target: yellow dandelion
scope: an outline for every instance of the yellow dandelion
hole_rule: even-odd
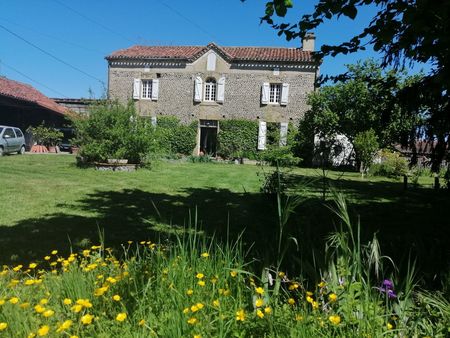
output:
[[[392,330],[393,329],[393,325],[392,324],[388,322],[386,326],[388,330]]]
[[[255,302],[255,306],[258,307],[260,307],[264,305],[264,300],[260,298],[257,298]]]
[[[299,288],[299,283],[293,282],[295,283],[293,283],[289,286],[289,290],[291,291],[295,290]]]
[[[115,295],[111,298],[115,301],[120,301],[121,299],[121,297],[120,296],[116,294],[117,295]]]
[[[83,306],[79,304],[75,304],[75,305],[71,307],[71,310],[76,313],[79,313],[83,308]]]
[[[237,271],[234,271],[234,270],[230,272],[231,277],[233,277],[233,278],[237,276],[238,272],[237,274]]]
[[[13,268],[14,273],[15,272],[18,272],[21,268],[22,270],[23,265],[19,265]]]
[[[284,278],[285,277],[285,273],[281,271],[278,273],[278,275],[280,278]]]
[[[36,337],[36,334],[32,332],[33,333],[28,334],[27,338],[32,338]]]
[[[61,332],[70,328],[73,322],[71,321],[73,320],[68,320],[64,321],[57,329],[56,332]]]
[[[50,253],[53,255],[56,255],[58,252],[58,250],[54,250]]]
[[[103,286],[105,287],[96,288],[98,289],[94,290],[94,296],[98,297],[104,295],[102,294],[106,293],[109,288],[108,286]]]
[[[314,310],[319,308],[319,303],[317,301],[313,301],[311,304],[313,309],[314,309]]]
[[[196,334],[192,337],[195,338],[201,338],[201,335],[197,334]]]
[[[49,256],[45,256],[44,259],[45,260],[47,261],[51,259],[51,257]]]
[[[71,335],[70,338],[80,338],[76,335]]]
[[[220,305],[219,299],[218,301],[217,299],[213,301],[213,306],[217,307],[221,306]]]
[[[42,314],[44,317],[48,318],[54,315],[55,312],[54,311],[49,309],[49,310],[44,311]]]
[[[258,287],[255,289],[256,293],[257,293],[261,295],[265,294],[264,293],[264,289],[262,287]]]
[[[200,286],[203,287],[204,287],[206,283],[204,282],[206,281],[200,280],[196,283]]]
[[[147,322],[143,319],[141,319],[138,323],[139,326],[144,326],[146,323]]]
[[[44,298],[42,299],[41,299],[39,303],[42,305],[44,305],[48,303],[48,299]]]
[[[186,294],[190,296],[191,295],[195,292],[191,289],[188,289],[186,292]]]
[[[307,296],[306,299],[307,302],[312,304],[314,301],[314,300],[311,296]]]
[[[20,303],[20,308],[25,309],[30,307],[30,303],[26,302],[21,304]]]
[[[201,257],[204,258],[208,258],[210,256],[208,252],[205,252],[201,254]]]
[[[127,315],[126,313],[125,313],[119,313],[116,317],[116,321],[123,322],[125,319],[126,321]]]
[[[37,313],[42,313],[46,310],[45,307],[41,306],[43,305],[37,304],[34,308]]]
[[[337,296],[335,293],[331,293],[328,297],[328,300],[331,302],[336,302],[338,297]]]
[[[196,276],[197,279],[202,279],[206,276],[202,273],[197,273]]]
[[[94,318],[94,316],[89,314],[86,314],[82,316],[81,319],[80,318],[82,324],[87,325],[91,324]]]
[[[329,316],[329,320],[332,324],[337,325],[341,322],[341,317],[338,315],[333,315]]]
[[[322,281],[318,284],[319,289],[320,288],[322,288],[326,286],[326,282]]]
[[[37,331],[38,336],[45,336],[49,333],[50,329],[51,328],[47,325],[43,325],[45,326],[41,326]]]
[[[188,319],[187,322],[188,324],[193,325],[197,323],[199,321],[194,317],[192,317]]]
[[[30,263],[29,265],[29,269],[35,269],[37,267],[37,263]]]
[[[288,300],[288,304],[293,305],[296,303],[295,300],[296,299],[290,298]]]
[[[8,326],[9,325],[5,322],[0,322],[0,331],[4,331]]]
[[[10,298],[9,302],[12,304],[17,304],[19,302],[19,298],[17,297],[14,297]]]
[[[270,307],[266,307],[265,306],[264,311],[266,314],[271,314],[272,312],[272,308]]]
[[[117,281],[118,280],[112,277],[109,277],[105,280],[108,282],[112,284],[115,284]]]
[[[198,305],[192,305],[190,309],[191,311],[195,313],[196,312],[200,309],[196,306]]]
[[[188,307],[187,307],[183,309],[183,313],[186,314],[190,312],[188,311],[190,311]]]
[[[63,302],[65,305],[69,305],[72,304],[72,300],[68,298],[65,298],[63,301]]]
[[[256,314],[259,318],[263,319],[261,318],[264,318],[264,313],[259,309],[256,310]]]
[[[240,310],[236,312],[236,321],[245,321],[245,311],[242,309],[240,309]]]
[[[295,319],[297,321],[302,321],[303,320],[303,316],[299,314],[296,314]]]

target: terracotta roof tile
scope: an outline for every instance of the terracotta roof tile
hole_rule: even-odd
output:
[[[0,77],[0,96],[5,96],[29,102],[34,103],[41,107],[63,115],[71,115],[68,109],[64,107],[59,105],[54,101],[47,97],[37,90],[30,85],[8,79],[4,77]]]
[[[313,53],[308,51],[304,51],[300,48],[286,48],[264,47],[221,47],[211,43],[206,46],[134,46],[116,51],[106,57],[107,60],[124,59],[177,59],[191,61],[196,59],[211,49],[214,49],[230,61],[269,61],[292,62],[314,62]]]

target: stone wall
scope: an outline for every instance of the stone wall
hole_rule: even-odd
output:
[[[173,66],[162,66],[158,65],[145,68],[143,64],[134,63],[115,65],[110,63],[109,72],[109,85],[108,90],[109,98],[116,99],[124,103],[132,99],[133,83],[134,78],[147,79],[154,79],[159,78],[159,97],[157,101],[145,100],[134,100],[137,108],[141,115],[146,116],[175,115],[182,121],[186,123],[200,119],[211,119],[218,120],[231,118],[258,119],[269,122],[291,122],[296,123],[301,119],[308,108],[306,101],[308,93],[314,90],[316,67],[283,67],[281,64],[278,76],[270,66],[262,64],[258,65],[231,65],[218,56],[215,72],[206,71],[206,54],[193,63]],[[217,80],[222,76],[226,77],[225,94],[225,99],[223,103],[208,102],[194,103],[194,82],[196,76],[201,76],[204,82],[207,77],[213,77]],[[278,82],[289,83],[289,101],[286,106],[261,104],[261,87],[264,82]]]

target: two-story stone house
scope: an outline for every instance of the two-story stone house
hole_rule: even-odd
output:
[[[169,115],[177,116],[184,123],[199,121],[197,154],[200,150],[210,153],[215,151],[215,140],[220,127],[220,121],[224,119],[251,119],[259,121],[258,149],[265,149],[266,141],[266,122],[280,123],[281,142],[285,141],[289,121],[296,125],[308,108],[306,103],[307,95],[314,90],[314,85],[319,69],[319,63],[313,59],[314,35],[308,35],[303,42],[303,48],[237,47],[222,47],[212,43],[206,46],[136,46],[116,51],[106,57],[108,64],[108,97],[124,103],[131,99],[135,101],[136,108],[141,115],[151,117],[155,122],[158,116]]]

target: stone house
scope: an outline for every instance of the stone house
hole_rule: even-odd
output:
[[[279,123],[280,129],[281,143],[285,142],[289,122],[297,124],[308,108],[306,101],[309,93],[314,90],[320,63],[313,58],[315,36],[310,33],[303,41],[303,48],[237,47],[224,47],[211,43],[206,46],[136,46],[116,51],[106,57],[108,64],[108,98],[118,100],[123,103],[131,99],[135,101],[136,110],[143,116],[148,116],[155,122],[159,116],[174,115],[186,124],[195,121],[199,122],[196,152],[215,153],[215,143],[222,119],[250,119],[259,121],[258,149],[265,149],[267,122]]]

